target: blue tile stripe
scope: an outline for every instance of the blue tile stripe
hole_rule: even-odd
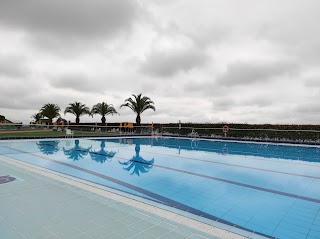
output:
[[[235,224],[223,219],[217,217],[184,204],[163,196],[142,188],[136,186],[114,178],[106,175],[102,174],[83,168],[63,162],[35,154],[16,149],[16,151],[27,154],[32,155],[36,157],[62,165],[84,172],[104,179],[125,187],[136,191],[145,195],[153,198],[157,200],[161,203],[187,212],[215,221],[228,225],[232,226],[239,229],[250,232],[269,238],[275,238],[275,237],[254,231],[239,225]],[[85,180],[88,181],[90,180]]]
[[[174,157],[188,160],[192,160],[205,162],[213,164],[216,164],[229,166],[242,168],[255,170],[268,172],[280,174],[295,176],[309,178],[315,179],[319,179],[320,181],[320,177],[309,175],[298,174],[280,171],[275,170],[271,170],[254,167],[240,165],[227,163],[212,161],[211,160],[199,159],[189,157],[177,156],[175,155]],[[152,152],[152,154],[154,154],[166,156],[171,156],[172,158],[172,155],[166,154],[156,153]],[[124,149],[122,150],[126,150],[130,151],[132,150]],[[147,153],[149,153],[150,152],[145,152]],[[144,152],[146,151],[142,151]]]
[[[225,179],[214,177],[202,174],[192,172],[178,169],[160,165],[153,164],[154,167],[156,167],[174,171],[192,175],[201,177],[209,179],[223,182],[231,184],[249,188],[262,191],[276,194],[289,197],[303,200],[318,203],[320,203],[320,199],[312,198],[299,195],[293,194],[288,193],[270,189],[247,184]],[[137,162],[140,163],[142,162]]]

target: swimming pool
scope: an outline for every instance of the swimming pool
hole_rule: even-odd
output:
[[[320,238],[320,147],[315,147],[217,141],[168,138],[148,138],[83,139],[0,142],[0,154],[13,159],[33,164],[96,183],[177,209],[200,216],[209,220],[221,222],[227,225],[234,225],[241,230],[253,232],[271,238]]]

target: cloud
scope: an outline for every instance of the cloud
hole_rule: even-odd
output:
[[[314,76],[314,77],[306,79],[305,82],[305,86],[308,87],[320,87],[320,76],[318,77]]]
[[[217,121],[259,123],[319,123],[316,103],[319,97],[320,35],[317,29],[320,18],[318,12],[320,1],[277,0],[245,1],[229,0],[225,1],[209,0],[198,2],[191,0],[55,0],[30,0],[26,1],[10,0],[1,0],[0,5],[0,75],[1,113],[13,119],[25,121],[44,104],[50,102],[59,104],[63,110],[70,102],[79,101],[91,107],[98,102],[106,101],[116,106],[121,116],[109,117],[109,121],[134,121],[136,115],[128,109],[119,109],[119,105],[133,93],[142,93],[150,97],[155,102],[156,112],[150,111],[143,115],[143,122],[176,122],[180,119],[186,122],[195,121],[200,122]],[[92,118],[84,118],[82,122],[96,120],[100,121],[99,116]],[[67,119],[74,121],[73,115],[66,115]]]
[[[13,77],[14,78],[21,77],[25,77],[30,72],[28,68],[25,63],[24,59],[21,57],[17,56],[13,56],[9,55],[3,56],[0,55],[0,76],[9,78]]]
[[[267,20],[259,26],[258,35],[260,39],[269,41],[276,46],[285,54],[293,58],[299,59],[303,64],[310,65],[318,65],[320,62],[320,35],[318,30],[320,19],[319,10],[320,6],[320,2],[312,0],[304,2],[303,4],[299,1],[290,1],[287,0],[279,2],[278,8],[273,10],[273,17]]]
[[[301,113],[313,113],[318,114],[320,111],[320,105],[318,103],[311,102],[311,103],[307,104],[309,103],[304,103],[300,104],[295,107],[294,106],[294,111]]]
[[[26,1],[12,0],[2,0],[0,3],[0,18],[1,24],[23,30],[40,32],[44,33],[48,33],[62,37],[66,36],[85,37],[93,37],[99,35],[107,36],[126,29],[132,25],[133,21],[138,15],[139,6],[135,0],[70,0],[66,1],[62,0],[30,0]]]
[[[85,74],[79,73],[67,73],[57,76],[53,77],[50,82],[51,86],[52,86],[58,89],[68,89],[77,91],[85,93],[86,92],[91,92],[102,93],[104,88],[99,83],[98,85],[96,81],[91,80],[90,77]]]
[[[159,51],[161,50],[152,51],[146,58],[141,67],[142,72],[148,75],[160,77],[170,77],[180,72],[187,72],[195,68],[202,67],[207,61],[208,57],[201,49],[195,48],[190,49],[167,51]]]
[[[258,109],[272,105],[273,101],[273,99],[269,97],[254,97],[247,99],[236,99],[236,97],[233,98],[229,97],[218,97],[220,98],[216,98],[213,102],[213,108],[211,109],[218,111],[228,111],[234,108],[242,109],[245,108],[253,108]]]
[[[252,84],[264,82],[272,80],[278,77],[282,77],[290,75],[295,75],[295,78],[299,72],[299,67],[296,63],[290,62],[277,61],[273,62],[242,62],[234,62],[228,65],[227,70],[221,75],[217,78],[217,83],[226,86],[244,85],[244,86]]]

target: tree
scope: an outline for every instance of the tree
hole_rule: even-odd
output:
[[[145,96],[142,97],[142,94],[136,95],[132,94],[132,97],[125,100],[126,103],[122,104],[120,107],[120,108],[125,106],[126,107],[130,108],[131,110],[137,114],[136,120],[137,126],[140,126],[141,124],[141,116],[140,116],[145,110],[149,109],[156,110],[154,106],[154,103],[149,97]]]
[[[75,140],[75,145],[74,147],[70,149],[65,149],[63,146],[63,151],[66,156],[68,156],[68,159],[74,159],[72,160],[77,161],[84,158],[84,156],[88,155],[89,151],[92,148],[90,147],[86,148],[82,148],[79,144],[80,142],[79,140]]]
[[[123,168],[123,169],[129,171],[132,169],[133,169],[131,175],[137,174],[136,175],[140,176],[140,173],[147,173],[153,166],[154,162],[154,158],[148,161],[148,160],[143,159],[140,155],[140,144],[136,144],[135,149],[136,155],[132,157],[129,161],[125,162],[121,162],[119,159],[118,161],[121,165],[128,166]]]
[[[70,103],[68,107],[67,106],[63,114],[70,113],[76,116],[76,124],[79,124],[80,122],[80,116],[88,114],[89,115],[90,115],[90,111],[88,107],[80,102],[73,102],[75,103]]]
[[[92,159],[93,160],[97,162],[104,163],[106,161],[110,162],[116,153],[115,151],[108,151],[104,149],[106,144],[107,140],[98,140],[101,141],[100,146],[100,150],[98,151],[92,150],[91,149],[89,153]]]
[[[53,104],[49,103],[47,104],[46,104],[41,108],[40,113],[43,116],[47,117],[49,120],[49,124],[52,125],[52,120],[57,117],[61,115],[58,113],[62,110],[60,108],[57,104]]]
[[[52,155],[58,152],[59,150],[59,145],[60,141],[40,141],[36,143],[39,149],[43,154],[48,155]]]
[[[98,114],[102,116],[101,120],[102,124],[102,126],[105,126],[106,124],[106,120],[105,116],[111,114],[111,115],[115,114],[119,114],[118,113],[115,109],[112,104],[108,104],[104,102],[100,103],[99,103],[95,105],[94,105],[91,111],[91,115]]]
[[[41,112],[37,113],[31,116],[31,118],[33,118],[36,123],[40,123],[39,122],[42,117],[41,113],[39,113]]]

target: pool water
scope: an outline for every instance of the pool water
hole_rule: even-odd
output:
[[[140,197],[211,220],[234,226],[245,231],[253,232],[271,238],[308,238],[313,239],[320,238],[320,148],[316,147],[217,141],[168,138],[150,138],[84,139],[0,142],[0,154],[16,160],[26,162],[96,183]]]

